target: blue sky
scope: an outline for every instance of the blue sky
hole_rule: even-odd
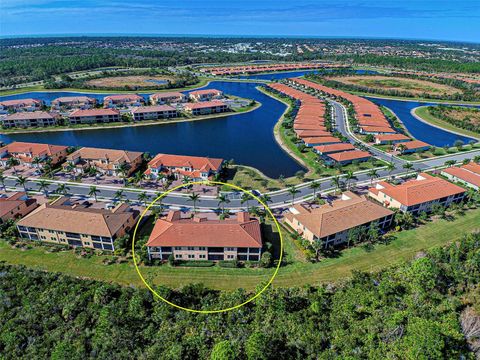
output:
[[[0,0],[0,35],[59,34],[95,34],[102,33],[135,34],[192,34],[231,35],[294,35],[351,37],[382,37],[457,40],[480,42],[480,0],[316,0],[255,0],[187,0],[128,0]]]

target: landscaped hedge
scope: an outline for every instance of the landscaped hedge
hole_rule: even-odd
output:
[[[215,265],[216,264],[212,261],[204,260],[200,261],[196,261],[192,260],[193,261],[177,261],[176,264],[177,266],[190,267],[210,267]]]
[[[238,263],[239,262],[230,260],[231,261],[226,260],[228,261],[219,261],[218,264],[220,267],[227,268],[236,268],[238,267]]]

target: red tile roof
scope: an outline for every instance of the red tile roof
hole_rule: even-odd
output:
[[[354,151],[347,151],[329,154],[327,156],[338,162],[365,158],[371,156],[369,152],[357,150],[352,150]]]
[[[342,151],[353,150],[356,148],[351,144],[349,143],[339,143],[337,144],[332,144],[319,146],[315,146],[314,149],[322,153],[330,153]]]
[[[260,226],[257,219],[249,219],[249,216],[239,216],[233,220],[214,220],[202,219],[180,218],[180,212],[174,212],[172,211],[167,218],[157,220],[146,246],[191,246],[214,247],[239,247],[262,248],[262,243]]]
[[[26,120],[45,119],[51,119],[55,118],[50,113],[42,111],[34,111],[30,112],[19,112],[7,115],[4,120]]]
[[[121,94],[117,95],[111,95],[104,97],[104,100],[105,102],[110,101],[144,101],[144,99],[142,96],[135,94]]]
[[[476,186],[480,188],[480,165],[472,163],[472,165],[468,164],[460,167],[452,167],[442,170],[442,173],[446,173],[457,178]]]
[[[1,148],[0,147],[0,152],[6,151],[9,153],[31,153],[33,157],[40,156],[44,155],[53,156],[59,153],[67,150],[68,146],[54,145],[40,143],[18,142],[14,142],[7,145]]]
[[[177,155],[167,154],[157,154],[147,165],[152,168],[169,167],[190,167],[196,170],[215,171],[219,170],[224,159],[216,158],[201,157],[191,156]]]
[[[0,101],[0,105],[7,106],[37,106],[41,105],[42,101],[41,100],[33,99],[19,99],[15,100],[8,100]]]
[[[184,105],[184,108],[192,110],[197,109],[207,108],[223,106],[227,106],[224,102],[217,100],[212,100],[214,101],[209,101],[194,103],[188,103]]]
[[[407,181],[400,185],[387,184],[389,185],[383,189],[378,189],[378,192],[382,192],[397,201],[406,206],[411,206],[435,200],[465,192],[465,189],[438,177],[434,177],[425,173],[420,173],[417,179]]]
[[[417,140],[413,140],[413,141],[406,142],[398,144],[397,145],[398,148],[400,145],[404,145],[406,150],[407,149],[409,150],[414,149],[426,147],[430,147],[430,145],[429,144],[422,141]]]
[[[375,138],[376,139],[380,141],[392,141],[405,140],[409,140],[410,138],[402,134],[383,134],[385,135],[378,134],[380,135],[376,135]]]
[[[218,95],[222,94],[222,91],[215,89],[204,89],[200,90],[192,91],[188,94],[191,95],[195,96],[198,95],[210,95],[208,94]]]
[[[131,111],[133,113],[145,113],[162,112],[171,111],[175,111],[177,110],[173,107],[168,105],[160,105],[156,106],[146,106],[138,107]]]
[[[83,110],[81,109],[80,109],[72,111],[69,116],[72,117],[84,117],[99,116],[118,115],[121,113],[117,110],[113,109],[87,109]]]
[[[153,99],[166,98],[181,98],[186,96],[183,93],[179,92],[165,92],[163,93],[155,93],[149,96]]]

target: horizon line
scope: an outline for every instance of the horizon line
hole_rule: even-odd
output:
[[[266,34],[258,34],[254,35],[242,34],[184,34],[140,33],[48,33],[46,34],[12,34],[0,35],[0,40],[7,39],[15,39],[22,38],[26,39],[35,38],[55,38],[78,37],[142,37],[146,38],[151,37],[159,37],[206,38],[246,38],[295,39],[334,39],[357,40],[389,40],[424,41],[435,41],[453,43],[463,43],[480,44],[480,41],[462,40],[451,40],[431,38],[432,39],[424,38],[381,37],[367,36],[333,36],[311,35],[288,35]]]

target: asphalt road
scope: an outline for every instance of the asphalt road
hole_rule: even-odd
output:
[[[410,171],[402,167],[407,161],[386,154],[370,146],[369,151],[379,158],[388,162],[392,162],[395,166],[395,170],[389,171],[384,167],[377,169],[378,178],[385,178],[403,175],[413,171],[423,171],[443,166],[446,160],[454,160],[459,162],[465,159],[480,155],[480,149],[472,152],[455,154],[424,160],[420,162],[412,162],[413,167]],[[328,100],[333,105],[336,128],[353,143],[357,141],[354,136],[349,130],[346,118],[346,109],[336,101]],[[186,193],[176,193],[171,192],[162,199],[163,204],[175,209],[187,208],[193,205]],[[267,204],[272,208],[285,208],[292,204],[292,195],[286,189],[267,193],[272,200]],[[240,198],[242,194],[238,192],[232,192],[227,194],[230,199],[229,203],[221,205],[232,210],[245,209],[249,206],[262,206],[257,201],[253,199],[247,203],[241,203]],[[138,195],[145,191],[150,197],[150,201],[156,198],[157,191],[128,188],[123,188],[123,200],[127,199],[132,202],[138,202]],[[214,196],[200,195],[200,199],[197,203],[197,209],[206,211],[219,208],[219,202]],[[69,189],[69,195],[87,198],[91,185],[71,182],[67,182]],[[300,202],[313,196],[314,191],[310,186],[311,182],[296,186],[298,192],[295,196],[295,203]],[[97,198],[107,200],[113,200],[119,188],[108,186],[97,185]],[[350,180],[350,186],[369,185],[371,179],[366,170],[355,174],[357,178]],[[331,177],[314,181],[321,184],[320,188],[316,190],[317,194],[333,190],[337,187]],[[41,192],[38,180],[29,179],[25,185],[27,190]],[[5,184],[8,188],[22,190],[23,186],[17,185],[15,177],[6,177]],[[58,185],[65,182],[61,181],[51,180],[48,189],[48,193],[55,193]],[[340,180],[345,181],[344,176],[340,176]]]

